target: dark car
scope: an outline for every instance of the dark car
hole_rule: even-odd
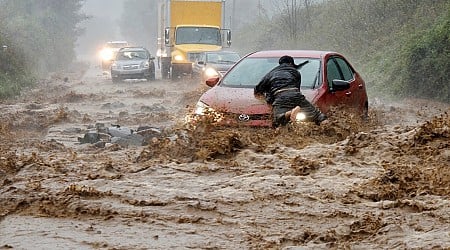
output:
[[[254,97],[254,88],[266,73],[278,65],[279,58],[284,55],[294,56],[295,64],[310,61],[299,70],[302,76],[301,90],[308,100],[318,107],[322,112],[327,113],[331,107],[343,105],[351,108],[361,115],[366,116],[368,111],[368,100],[364,81],[359,74],[344,56],[336,52],[299,50],[273,50],[271,51],[260,51],[249,54],[232,67],[223,78],[215,77],[207,80],[206,84],[212,87],[201,96],[196,107],[195,116],[213,115],[215,121],[224,124],[242,124],[252,126],[271,126],[271,108],[265,101]]]
[[[198,76],[203,83],[208,79],[214,77],[222,77],[241,57],[237,52],[231,51],[209,51],[207,52],[202,52],[196,61],[193,65],[193,71],[194,75]]]
[[[125,79],[140,79],[155,80],[155,68],[154,57],[150,54],[148,50],[142,47],[126,47],[119,50],[116,55],[111,66],[111,76],[113,82],[118,82]]]

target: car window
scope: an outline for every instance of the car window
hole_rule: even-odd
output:
[[[205,57],[207,58],[206,61],[210,63],[217,63],[219,59],[219,56],[216,54],[209,54]]]
[[[206,61],[210,63],[221,64],[233,64],[237,62],[240,58],[239,54],[235,53],[208,53],[206,56]]]
[[[146,59],[148,58],[148,54],[144,51],[122,51],[117,54],[116,60],[135,60]]]
[[[320,74],[320,60],[314,59],[308,59],[309,62],[303,66],[300,70],[301,76],[301,88],[314,88],[318,86]],[[295,62],[297,65],[307,60],[302,58],[303,59],[295,59]]]
[[[329,86],[333,85],[332,84],[332,81],[336,79],[343,80],[343,77],[342,77],[340,72],[338,66],[333,59],[334,58],[332,58],[328,60],[327,65],[327,81]]]
[[[354,78],[352,69],[351,68],[346,61],[341,58],[335,58],[336,62],[339,66],[343,75],[344,79],[344,80],[348,81],[353,79]]]
[[[258,84],[265,75],[279,64],[278,62],[279,58],[246,58],[241,61],[231,70],[228,73],[223,79],[221,84],[225,86],[236,87],[243,87],[252,88]],[[296,58],[294,63],[298,64],[307,60],[311,61],[300,69],[302,77],[302,88],[310,88],[316,84],[318,74],[320,67],[320,60],[316,59],[300,58]]]

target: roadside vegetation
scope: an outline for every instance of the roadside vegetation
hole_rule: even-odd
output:
[[[427,1],[417,0],[337,0],[321,1],[304,0],[300,1],[281,1],[274,3],[274,7],[278,10],[276,14],[271,16],[261,14],[256,21],[234,32],[234,47],[239,48],[241,52],[278,48],[291,49],[312,49],[337,51],[347,55],[354,65],[363,75],[366,81],[369,93],[372,97],[376,96],[391,97],[417,97],[450,102],[450,89],[449,85],[450,67],[450,2],[446,0]]]
[[[0,46],[6,45],[8,49],[2,49],[0,53],[0,100],[17,95],[23,87],[29,86],[33,84],[37,78],[45,77],[49,72],[53,72],[67,68],[73,61],[75,57],[74,47],[77,38],[82,32],[77,25],[87,17],[79,12],[85,0],[68,0],[64,1],[56,0],[0,0]]]

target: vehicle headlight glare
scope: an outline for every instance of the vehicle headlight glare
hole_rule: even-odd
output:
[[[296,114],[296,120],[297,122],[301,122],[306,120],[306,115],[302,112],[300,112]]]
[[[194,110],[195,115],[204,116],[205,116],[212,119],[213,121],[217,122],[222,120],[223,116],[222,114],[209,107],[209,106],[202,102],[198,102],[196,106],[195,112]]]
[[[103,49],[100,53],[100,55],[102,59],[102,60],[106,61],[114,59],[113,58],[113,53],[111,49]]]
[[[219,76],[218,72],[215,69],[211,68],[207,68],[204,72],[206,77],[210,78]]]
[[[183,59],[184,59],[182,55],[176,55],[174,58],[175,61],[183,61]]]
[[[205,115],[207,110],[208,110],[208,106],[202,102],[198,102],[196,106],[195,112],[193,112],[197,115]]]

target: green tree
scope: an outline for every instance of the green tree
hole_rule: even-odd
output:
[[[56,0],[23,0],[19,1],[11,0],[0,1],[0,18],[2,25],[2,36],[14,44],[14,46],[21,49],[27,57],[28,67],[37,73],[44,74],[50,71],[54,71],[63,69],[72,62],[75,56],[74,49],[76,40],[82,31],[78,28],[78,24],[86,18],[80,11],[84,0],[68,0],[64,1]]]
[[[278,11],[276,15],[270,17],[260,16],[258,20],[236,31],[234,37],[234,43],[244,53],[255,50],[268,49],[306,49],[329,50],[337,51],[347,55],[366,80],[369,91],[369,96],[381,95],[394,96],[409,96],[413,95],[449,101],[448,67],[448,36],[450,29],[447,24],[449,17],[450,2],[446,0],[423,1],[419,0],[336,0],[303,2],[299,0],[277,1]],[[421,84],[413,83],[420,78]],[[438,87],[438,92],[429,90]]]

